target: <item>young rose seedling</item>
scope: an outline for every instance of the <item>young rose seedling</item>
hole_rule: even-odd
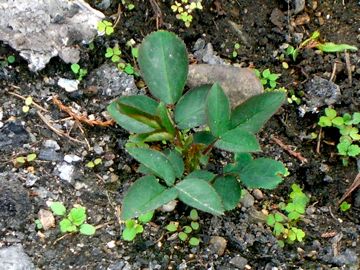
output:
[[[82,80],[84,76],[86,76],[87,73],[87,69],[84,69],[80,67],[80,65],[75,63],[71,65],[71,69],[74,74],[77,75],[77,80],[80,81]]]
[[[137,180],[128,190],[123,200],[121,216],[123,221],[142,215],[176,199],[194,208],[216,215],[221,215],[237,206],[239,201],[242,187],[273,189],[281,182],[286,169],[282,163],[268,158],[254,159],[251,154],[261,150],[255,135],[283,103],[286,95],[282,92],[271,92],[255,96],[231,110],[228,98],[219,84],[199,86],[183,94],[188,72],[188,58],[185,45],[175,34],[165,31],[157,31],[146,37],[139,48],[138,55],[138,62],[142,76],[154,98],[143,95],[135,96],[123,96],[108,105],[108,112],[116,122],[130,133],[126,148],[129,154],[140,162],[139,172],[145,175]],[[234,163],[226,167],[223,173],[218,175],[204,169],[214,148],[234,153]]]
[[[125,228],[122,233],[122,238],[126,241],[133,241],[135,238],[137,234],[141,234],[143,231],[143,225],[149,222],[150,222],[153,217],[155,211],[151,211],[143,215],[139,216],[137,220],[130,219],[125,221]]]

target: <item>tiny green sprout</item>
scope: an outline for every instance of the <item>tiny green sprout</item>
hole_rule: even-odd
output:
[[[97,29],[100,33],[104,33],[109,36],[114,32],[114,28],[112,23],[108,21],[104,20],[98,22]]]
[[[102,160],[101,158],[97,158],[92,161],[87,162],[85,166],[89,168],[93,168],[98,165],[102,164]]]
[[[347,203],[349,202],[343,201],[340,205],[339,207],[342,212],[346,212],[347,211],[351,208],[351,204]]]
[[[113,63],[116,63],[120,61],[121,59],[120,57],[122,53],[117,43],[113,48],[108,47],[106,50],[105,56],[106,58],[110,58]]]
[[[125,227],[122,233],[122,238],[126,241],[133,241],[135,238],[137,234],[141,234],[144,231],[143,224],[150,222],[153,217],[155,211],[151,211],[139,216],[137,220],[131,219],[125,221]]]
[[[25,99],[24,104],[23,108],[22,106],[22,111],[25,113],[29,112],[30,108],[30,106],[33,102],[33,100],[31,96],[29,96]]]
[[[238,56],[238,51],[240,48],[240,44],[239,43],[235,43],[234,46],[232,53],[232,57],[235,58]]]
[[[179,224],[180,223],[172,221],[166,226],[166,230],[170,232],[176,232],[178,230]]]
[[[87,235],[89,236],[95,234],[97,228],[92,225],[85,223],[87,217],[86,214],[86,208],[79,205],[77,205],[71,209],[69,213],[66,216],[66,207],[60,202],[54,202],[49,206],[54,215],[61,216],[64,218],[59,222],[60,231],[63,233],[71,233],[80,232],[80,234]]]
[[[184,23],[186,27],[190,27],[191,23],[193,19],[192,12],[197,9],[202,11],[203,7],[201,1],[203,0],[196,0],[192,2],[189,4],[187,0],[182,0],[180,1],[175,1],[175,2],[171,7],[172,11],[178,14],[176,14],[176,18],[184,22]]]
[[[71,65],[71,69],[74,74],[77,75],[77,80],[80,81],[84,78],[83,77],[87,75],[87,69],[85,69],[81,68],[79,64],[75,63]]]
[[[289,45],[286,50],[286,54],[289,56],[291,56],[294,62],[295,62],[299,52],[298,53],[298,49],[295,49],[293,46]]]
[[[199,219],[198,213],[196,209],[192,209],[190,212],[190,215],[189,216],[191,220],[195,221]]]
[[[11,55],[7,56],[6,60],[8,64],[13,64],[16,60],[15,56],[14,55]]]
[[[31,153],[29,154],[25,157],[26,156],[20,156],[15,159],[15,162],[18,164],[22,165],[33,161],[36,160],[37,156],[35,153]]]
[[[181,241],[185,242],[187,240],[188,236],[188,234],[184,232],[179,232],[178,236]]]
[[[195,237],[191,237],[189,240],[189,244],[192,246],[198,246],[200,242],[200,239]]]
[[[191,228],[194,230],[198,230],[200,226],[198,222],[196,222],[192,221],[191,224]]]
[[[43,227],[43,226],[40,220],[38,219],[37,219],[33,222],[35,222],[36,228],[37,230],[41,230]]]
[[[275,89],[277,85],[277,80],[280,76],[280,74],[277,74],[271,73],[270,69],[266,69],[262,72],[260,74],[260,71],[256,69],[255,68],[255,73],[256,75],[260,80],[266,91],[270,91]]]
[[[19,157],[18,157],[15,159],[16,163],[23,164],[27,163],[26,162],[26,158],[22,156],[21,156]]]

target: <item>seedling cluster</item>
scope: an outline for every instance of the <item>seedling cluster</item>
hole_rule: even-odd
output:
[[[343,202],[339,205],[339,209],[343,212],[344,212],[348,211],[351,207],[351,203],[350,205],[349,203],[345,201]]]
[[[184,22],[184,23],[186,27],[190,27],[193,17],[192,15],[193,11],[197,9],[202,10],[203,8],[202,4],[202,0],[178,0],[180,1],[175,1],[175,2],[171,7],[172,11],[176,13],[176,18]]]
[[[291,244],[297,241],[302,242],[305,235],[304,231],[296,227],[297,222],[301,220],[302,215],[305,213],[306,207],[310,199],[303,193],[301,188],[296,184],[291,185],[292,191],[290,194],[290,199],[287,204],[283,203],[279,204],[280,209],[286,213],[286,215],[282,213],[278,212],[273,214],[269,214],[266,221],[269,226],[273,228],[273,234],[279,239],[278,242],[280,246],[284,246],[285,242]]]
[[[348,164],[348,157],[357,157],[360,153],[360,147],[356,142],[360,140],[359,130],[357,127],[360,123],[360,112],[356,112],[352,114],[346,113],[342,116],[338,116],[337,111],[331,108],[325,108],[325,115],[319,118],[318,125],[322,127],[334,127],[338,129],[341,136],[337,145],[338,152],[343,158],[343,164],[346,165]]]
[[[166,227],[167,231],[171,233],[176,233],[179,239],[183,242],[187,242],[192,246],[198,246],[200,242],[200,239],[191,235],[199,231],[200,227],[198,220],[199,219],[198,212],[194,209],[192,209],[189,215],[188,220],[191,223],[183,226],[179,226],[179,222],[173,221],[170,222]]]
[[[177,199],[194,208],[216,215],[220,215],[236,207],[240,199],[241,187],[273,189],[281,182],[286,169],[282,163],[268,158],[254,159],[251,154],[261,150],[255,135],[282,104],[286,95],[281,92],[271,92],[255,96],[231,110],[229,100],[219,84],[199,86],[183,94],[188,72],[188,59],[185,45],[175,34],[165,31],[157,31],[146,37],[139,48],[138,62],[144,80],[147,84],[150,92],[156,99],[144,95],[134,96],[124,96],[112,102],[108,107],[108,111],[114,120],[131,134],[125,148],[140,164],[139,171],[145,175],[137,180],[128,190],[123,200],[121,216],[122,220],[134,218],[153,210],[173,200]],[[212,148],[233,152],[235,159],[223,174],[218,175],[203,169],[207,165]]]
[[[73,73],[77,76],[77,80],[80,81],[86,76],[88,71],[86,70],[88,69],[82,68],[81,68],[79,64],[75,63],[71,65],[71,69]]]
[[[122,233],[122,238],[126,241],[133,241],[137,235],[137,234],[141,234],[144,230],[143,225],[149,222],[150,222],[153,217],[155,211],[151,211],[140,216],[136,219],[129,219],[125,221],[125,228]]]
[[[75,205],[67,214],[67,210],[63,203],[59,202],[53,202],[50,207],[54,215],[62,217],[62,219],[59,224],[60,230],[63,233],[74,233],[78,232],[84,235],[92,235],[96,233],[96,229],[93,225],[85,223],[87,217],[86,212],[86,208],[79,205]]]

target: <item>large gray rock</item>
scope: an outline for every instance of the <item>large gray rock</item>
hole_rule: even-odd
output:
[[[35,270],[35,268],[33,264],[28,256],[24,251],[22,246],[20,245],[12,245],[14,246],[5,247],[0,249],[0,269],[13,270]]]
[[[66,63],[73,63],[79,61],[79,51],[74,45],[81,43],[88,43],[94,38],[97,33],[97,24],[105,16],[100,12],[92,8],[82,0],[67,1],[69,0],[39,0],[35,1],[21,0],[4,0],[0,2],[0,39],[18,51],[22,57],[28,61],[30,70],[35,71],[42,70],[52,57],[59,55]]]
[[[252,96],[259,94],[263,92],[263,88],[259,80],[251,69],[237,67],[229,65],[218,65],[201,64],[197,65],[190,65],[188,74],[187,85],[191,88],[206,84],[212,84],[218,81],[229,98],[233,108]]]

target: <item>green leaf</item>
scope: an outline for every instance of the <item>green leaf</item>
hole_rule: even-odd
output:
[[[231,163],[226,165],[224,168],[224,173],[239,173],[248,163],[252,161],[252,157],[251,154],[247,153],[235,153],[234,158],[235,162],[231,164]]]
[[[178,235],[179,239],[182,241],[186,241],[188,237],[188,235],[184,232],[180,232]]]
[[[148,223],[149,222],[150,222],[153,217],[154,213],[154,211],[151,211],[149,212],[139,216],[138,218],[139,222],[143,223],[144,224]]]
[[[353,121],[352,119],[352,123],[356,125],[360,123],[360,112],[355,112],[352,117]]]
[[[71,209],[69,215],[68,214],[68,219],[74,224],[77,226],[79,226],[85,222],[86,218],[86,211],[85,207],[75,207]]]
[[[240,179],[243,184],[248,188],[255,188],[274,189],[278,184],[282,182],[282,175],[286,174],[286,169],[282,162],[267,158],[261,158],[250,161],[240,172]]]
[[[268,78],[271,74],[270,70],[269,69],[265,69],[262,73],[262,75],[264,78]]]
[[[156,175],[165,180],[165,181],[168,186],[172,186],[175,181],[175,171],[171,163],[167,157],[162,153],[158,151],[150,149],[131,147],[127,148],[128,153],[145,166],[154,172]]]
[[[124,96],[120,97],[117,101],[118,103],[126,105],[141,112],[146,113],[153,116],[157,115],[157,111],[159,104],[158,102],[151,98],[147,96],[143,95],[138,95],[134,96]]]
[[[230,111],[230,106],[229,101],[226,95],[221,87],[217,82],[211,88],[208,94],[206,101],[206,114],[209,127],[212,134],[217,137],[223,135],[229,129]]]
[[[193,229],[189,226],[185,226],[184,225],[183,230],[186,234],[190,234],[191,233]]]
[[[185,179],[190,178],[196,178],[204,180],[208,182],[210,182],[214,179],[216,175],[214,173],[204,170],[196,170],[187,175]]]
[[[335,117],[334,120],[333,118],[331,122],[335,125],[338,126],[340,126],[344,124],[344,121],[342,117],[338,116],[339,117]]]
[[[80,69],[80,65],[75,63],[71,65],[71,69],[73,72],[73,73],[77,74],[78,73]]]
[[[65,215],[66,211],[66,207],[64,206],[62,202],[53,202],[52,204],[51,202],[50,208],[52,211],[54,215],[61,216]]]
[[[94,235],[96,231],[96,229],[93,225],[87,224],[85,223],[80,226],[80,233],[84,235]]]
[[[170,232],[174,232],[177,231],[179,224],[180,223],[176,222],[171,221],[166,227],[166,230]]]
[[[28,154],[26,158],[27,161],[30,162],[35,160],[37,156],[35,153],[30,153],[32,154]]]
[[[77,227],[68,219],[64,219],[62,220],[61,220],[59,224],[60,228],[60,231],[63,233],[71,232],[75,232],[77,231]]]
[[[169,113],[167,109],[165,104],[162,102],[160,102],[158,106],[157,111],[161,121],[161,125],[166,129],[166,131],[173,135],[175,135],[176,130],[175,129],[174,125],[169,115]]]
[[[143,229],[142,225],[136,223],[135,221],[131,220],[125,222],[125,224],[126,226],[122,233],[122,238],[126,241],[130,241],[134,240],[137,234],[142,233]]]
[[[196,209],[193,209],[191,210],[189,215],[190,219],[194,221],[199,219],[198,213]]]
[[[165,141],[170,141],[174,139],[174,136],[171,134],[165,131],[152,131],[154,132],[136,134],[132,135],[129,138],[129,143],[142,143],[146,142]]]
[[[149,88],[152,95],[158,98],[166,104],[174,104],[181,97],[188,73],[188,63],[186,47],[182,40],[179,39],[175,34],[165,31],[157,31],[147,36],[143,41],[139,49],[138,61],[142,75]]]
[[[130,187],[123,200],[121,218],[125,220],[139,216],[155,209],[173,200],[177,197],[177,193],[174,188],[168,189],[161,185],[154,176],[145,176],[140,178]]]
[[[274,214],[270,214],[269,216],[268,214],[266,221],[267,225],[271,226],[272,227],[273,227],[276,221],[275,218]]]
[[[198,144],[202,144],[209,145],[214,142],[217,138],[213,136],[210,132],[206,131],[200,131],[193,134],[194,143]]]
[[[255,135],[244,129],[239,127],[234,129],[230,130],[221,136],[219,140],[215,142],[215,147],[219,148],[223,150],[234,152],[257,152],[261,150],[258,142]]]
[[[357,47],[346,44],[337,44],[330,42],[325,42],[327,43],[320,44],[315,47],[324,52],[342,52],[346,50],[355,51],[357,51]]]
[[[243,103],[236,107],[232,113],[231,118],[231,122],[232,128],[239,127],[253,133],[255,133],[259,131],[268,119],[277,111],[284,101],[286,97],[286,93],[282,92],[268,92],[263,94],[257,95],[250,98]]]
[[[213,187],[209,183],[204,180],[195,178],[187,178],[180,182],[175,186],[179,193],[178,197],[181,201],[190,206],[198,209],[215,215],[219,215],[223,214],[224,209],[222,204],[221,199]]]
[[[283,225],[281,223],[277,222],[275,222],[273,231],[275,235],[275,236],[279,236],[284,230],[285,229]]]
[[[196,222],[192,221],[191,224],[192,229],[194,230],[198,230],[200,226],[198,222]]]
[[[330,127],[332,126],[332,122],[330,118],[326,116],[321,116],[318,122],[318,125],[322,127]]]
[[[199,239],[195,237],[191,237],[189,240],[189,244],[192,246],[198,246],[200,242],[200,240]]]
[[[184,164],[183,159],[180,153],[174,149],[172,150],[167,149],[164,153],[170,162],[175,172],[175,176],[180,179],[183,175],[184,171]]]
[[[331,108],[326,108],[325,111],[325,115],[329,117],[331,121],[333,119],[337,116],[337,114],[336,110],[335,110]]]
[[[181,129],[193,128],[202,125],[206,124],[205,101],[209,91],[212,85],[202,85],[204,86],[197,87],[187,92],[185,95],[181,97],[175,108],[175,119],[177,126]]]
[[[219,194],[222,200],[224,207],[225,210],[227,211],[231,210],[235,208],[239,202],[241,194],[241,190],[239,184],[239,183],[235,177],[233,176],[227,175],[229,176],[223,176],[216,178],[215,182],[214,182],[213,186],[218,194]]]
[[[126,115],[120,112],[120,107],[117,101],[114,101],[108,105],[107,110],[110,115],[116,122],[118,124],[122,127],[128,131],[132,133],[146,133],[151,132],[155,130],[154,128],[137,120]]]
[[[357,145],[353,144],[349,146],[348,149],[348,156],[353,157],[355,157],[359,155],[360,153],[360,147]]]

